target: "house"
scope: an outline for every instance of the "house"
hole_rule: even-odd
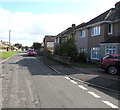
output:
[[[72,26],[63,31],[56,36],[55,41],[55,45],[59,45],[64,42],[68,39],[70,39],[70,38],[73,34],[75,28],[75,24],[72,24]]]
[[[81,52],[85,52],[89,57],[91,60],[95,61],[99,60],[99,59],[107,54],[120,54],[120,41],[119,43],[120,35],[120,2],[119,2],[115,4],[115,8],[112,8],[110,9],[98,16],[86,23],[83,23],[75,27],[74,37],[76,41],[77,48],[79,53]]]
[[[44,37],[44,42],[43,40],[44,45],[44,49],[49,51],[53,51],[54,49],[54,45],[55,37],[57,36],[47,35]]]
[[[9,42],[5,41],[0,40],[2,41],[0,41],[0,46],[3,47],[7,48],[9,46]]]

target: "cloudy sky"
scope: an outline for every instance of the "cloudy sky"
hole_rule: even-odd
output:
[[[87,22],[95,17],[111,8],[114,8],[115,3],[119,1],[120,0],[1,0],[0,3],[0,40],[8,41],[9,39],[9,30],[11,30],[11,43],[13,44],[18,43],[22,43],[23,46],[31,46],[33,42],[38,42],[42,43],[45,35],[56,35],[63,31],[74,23],[74,24],[78,25],[83,22]]]

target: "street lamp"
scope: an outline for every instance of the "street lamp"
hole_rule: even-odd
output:
[[[9,44],[10,46],[11,34],[11,30],[9,30]]]

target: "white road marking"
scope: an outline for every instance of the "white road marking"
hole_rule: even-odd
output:
[[[97,98],[102,98],[100,96],[93,92],[88,91],[88,93],[92,95]]]
[[[118,107],[117,106],[113,104],[108,101],[103,101],[102,99],[102,102],[113,108],[120,108]]]
[[[88,89],[81,85],[79,85],[77,86],[84,90],[88,90]]]
[[[72,84],[76,84],[78,83],[73,80],[70,80],[70,82],[74,83]]]
[[[68,77],[64,77],[69,80],[71,79]]]

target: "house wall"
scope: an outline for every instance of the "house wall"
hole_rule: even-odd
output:
[[[120,21],[116,22],[113,24],[113,34],[116,36],[120,36]]]
[[[54,42],[47,42],[47,46],[46,44],[47,48],[53,48],[54,46]]]
[[[115,23],[109,22],[112,23],[112,27],[113,31],[112,29],[112,34],[107,33],[109,32],[109,23],[104,23],[100,24],[101,28],[100,31],[100,35],[95,36],[91,36],[91,28],[93,27],[88,27],[87,30],[87,36],[82,38],[80,36],[80,30],[77,30],[74,35],[78,51],[79,53],[80,48],[85,48],[86,50],[86,52],[91,59],[91,48],[96,47],[100,48],[100,58],[104,56],[105,56],[105,47],[100,45],[102,41],[103,42],[107,40],[108,39],[109,39],[114,36],[118,36],[119,35],[120,37],[120,22],[113,22]],[[116,47],[117,51],[120,50],[120,45],[119,45]],[[120,53],[119,51],[118,53]]]
[[[100,43],[104,41],[105,37],[104,39],[105,33],[105,27],[106,29],[105,24],[101,24],[100,27],[101,25],[100,34],[100,35],[95,36],[91,36],[91,28],[92,28],[91,26],[88,30],[88,51],[89,49],[88,54],[90,57],[91,59],[91,48],[94,47],[100,47]]]
[[[79,53],[80,52],[80,48],[85,48],[85,51],[87,54],[88,50],[88,37],[87,37],[89,35],[85,35],[87,36],[85,37],[81,38],[80,35],[80,30],[77,30],[74,36],[75,38],[75,44],[77,45],[77,49]],[[87,31],[87,33],[88,33],[88,32]]]

